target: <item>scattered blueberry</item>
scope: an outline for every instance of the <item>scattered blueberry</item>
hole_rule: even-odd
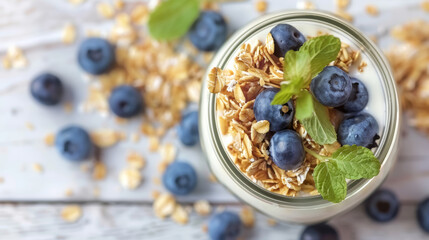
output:
[[[143,102],[141,94],[137,89],[131,86],[127,85],[122,85],[113,89],[110,96],[108,100],[110,108],[114,114],[120,117],[125,118],[129,118],[138,115],[142,111],[143,107]]]
[[[62,156],[66,159],[76,161],[83,160],[89,157],[92,149],[92,143],[90,137],[86,131],[82,128],[78,126],[71,126],[64,128],[56,135],[55,142],[56,147]]]
[[[300,240],[339,240],[339,237],[337,232],[334,228],[329,225],[325,224],[316,224],[318,225],[313,225],[307,226],[301,234]]]
[[[423,230],[429,233],[429,198],[427,198],[418,205],[417,212],[417,217],[419,224]]]
[[[275,50],[274,54],[278,57],[284,57],[289,50],[293,50],[297,51],[303,45],[306,40],[305,36],[299,31],[294,27],[288,24],[277,24],[270,32],[273,38],[275,46]]]
[[[355,78],[351,78],[352,88],[351,94],[350,95],[347,101],[344,105],[339,108],[342,112],[348,113],[359,112],[363,110],[367,104],[368,103],[369,97],[367,89],[365,86],[359,79]]]
[[[212,51],[216,50],[225,42],[227,35],[227,26],[225,21],[223,17],[220,13],[213,11],[203,11],[193,25],[189,31],[189,38],[190,40],[196,48],[202,51]]]
[[[284,130],[275,133],[270,141],[270,147],[269,151],[274,163],[280,168],[286,170],[292,170],[298,168],[303,162],[305,157],[305,153],[302,142],[301,138],[298,133],[292,130]]]
[[[105,73],[112,67],[115,61],[115,51],[113,46],[106,40],[101,38],[88,38],[82,42],[79,48],[78,53],[78,62],[82,69],[87,72],[91,74],[97,75]]]
[[[291,100],[284,105],[271,105],[272,100],[279,90],[280,89],[268,88],[259,94],[256,98],[253,109],[254,111],[255,117],[257,121],[266,120],[270,123],[270,131],[277,131],[285,129],[291,124],[295,111],[294,106],[292,100]]]
[[[32,80],[30,87],[30,92],[34,99],[43,104],[48,106],[55,105],[59,103],[62,97],[63,91],[63,86],[61,80],[56,76],[52,74],[48,73],[43,73]]]
[[[345,104],[349,98],[352,90],[352,86],[350,77],[342,70],[337,67],[333,66],[327,66],[311,81],[310,88],[315,98],[322,104],[326,106],[333,107],[338,107]]]
[[[208,232],[211,240],[231,240],[235,239],[239,236],[241,228],[242,223],[238,215],[235,213],[227,211],[223,211],[212,216],[209,222],[208,228]]]
[[[379,127],[377,122],[373,116],[367,113],[359,113],[359,114],[347,117],[340,123],[337,134],[338,134],[338,141],[343,145],[355,145],[370,148],[376,147],[377,145],[375,142],[375,140],[379,139],[378,130],[379,132]]]
[[[400,203],[395,194],[388,190],[382,189],[378,190],[374,193],[366,200],[365,204],[366,212],[370,218],[378,222],[386,222],[390,221],[394,219],[398,213],[400,207]]]
[[[192,146],[196,144],[199,140],[198,119],[198,113],[197,111],[193,111],[183,116],[183,117],[179,125],[177,130],[178,136],[182,143],[187,146]]]
[[[186,195],[193,191],[197,184],[197,177],[196,173],[194,169],[190,164],[183,162],[173,162],[168,166],[163,175],[163,183],[166,188],[172,193],[176,195]]]

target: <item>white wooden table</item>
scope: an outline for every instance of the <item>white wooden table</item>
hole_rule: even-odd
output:
[[[112,24],[98,16],[95,10],[96,1],[90,0],[76,8],[65,0],[2,0],[0,4],[0,56],[11,44],[23,48],[30,64],[25,70],[0,70],[0,177],[5,180],[0,185],[0,234],[1,240],[28,239],[35,240],[66,239],[207,239],[207,235],[202,231],[202,226],[208,219],[192,214],[189,225],[180,226],[170,220],[162,221],[155,218],[151,206],[151,190],[163,191],[162,187],[154,184],[152,179],[158,176],[157,166],[161,158],[158,154],[149,152],[146,138],[137,143],[123,142],[103,152],[103,158],[108,168],[108,176],[102,181],[93,181],[89,172],[83,172],[78,164],[73,164],[62,159],[53,148],[46,147],[42,140],[44,136],[70,123],[78,123],[89,129],[104,127],[134,132],[141,120],[135,120],[125,126],[118,126],[112,117],[103,118],[96,114],[81,114],[75,108],[86,96],[85,82],[75,60],[76,44],[64,45],[61,41],[61,32],[65,23],[70,22],[76,25],[79,33],[78,40],[83,39],[86,29],[105,29]],[[332,220],[332,224],[339,230],[342,239],[358,240],[387,239],[428,239],[429,235],[425,235],[417,226],[415,215],[416,203],[429,195],[429,166],[427,157],[429,153],[429,140],[412,129],[408,128],[405,119],[397,166],[384,185],[396,192],[403,204],[397,219],[388,224],[377,224],[367,218],[361,207]],[[380,0],[375,3],[380,9],[380,17],[369,17],[365,12],[365,6],[373,0],[353,0],[348,12],[354,15],[356,26],[371,35],[379,35],[381,48],[385,48],[392,42],[386,35],[390,26],[417,18],[429,19],[429,14],[422,11],[419,6],[420,0]],[[240,203],[218,184],[211,183],[207,177],[209,172],[199,147],[186,148],[173,138],[167,138],[179,148],[178,157],[191,162],[198,170],[199,182],[196,192],[190,196],[179,198],[179,203],[190,204],[198,199],[207,199],[216,206],[223,206],[238,211],[241,207]],[[29,81],[40,71],[52,71],[62,78],[66,86],[66,99],[72,102],[75,107],[72,113],[66,113],[61,106],[50,109],[39,106],[30,97],[28,90]],[[118,172],[126,166],[125,157],[129,150],[134,150],[145,156],[149,162],[143,172],[145,179],[141,187],[134,191],[122,190],[118,180]],[[258,214],[255,227],[244,231],[244,239],[297,239],[303,227],[280,224],[274,227],[268,225],[266,217]],[[228,19],[232,31],[259,15],[254,8],[254,1],[222,4],[222,11]],[[60,217],[60,211],[68,202],[80,203],[83,209],[83,217],[74,223],[66,223]],[[294,8],[297,1],[269,0],[268,12]],[[318,8],[333,11],[334,0],[315,1]],[[34,171],[32,167],[34,163],[41,164],[45,170],[41,173]],[[66,189],[72,189],[75,194],[70,197],[64,196]],[[30,131],[25,126],[28,122],[34,125],[34,130]],[[93,188],[99,188],[99,196],[94,196]],[[139,0],[128,0],[129,4],[135,4]],[[174,132],[170,132],[168,136],[174,136]]]

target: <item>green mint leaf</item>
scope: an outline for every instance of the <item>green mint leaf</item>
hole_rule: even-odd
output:
[[[303,90],[298,96],[297,100],[296,101],[296,111],[295,116],[298,120],[302,121],[304,119],[311,117],[314,110],[313,98],[312,94],[307,91],[308,90]]]
[[[340,39],[331,35],[324,35],[310,39],[303,44],[299,51],[304,51],[308,52],[310,58],[311,74],[312,79],[328,65],[328,64],[336,59],[341,47],[341,43]]]
[[[372,151],[364,147],[354,145],[352,146],[347,146],[347,145],[340,148],[336,151],[333,154],[330,158],[330,161],[334,161],[337,163],[337,167],[344,173],[346,178],[350,179],[371,178],[378,175],[381,165],[378,159],[373,155]]]
[[[158,40],[171,40],[179,38],[186,34],[189,29],[198,17],[200,12],[200,0],[167,0],[160,3],[150,14],[148,22],[148,26],[150,34],[152,37]]]
[[[291,84],[300,85],[309,78],[311,77],[310,70],[311,59],[309,54],[305,51],[295,51],[291,50],[286,53],[284,60],[284,78],[286,85]]]
[[[305,52],[299,52],[291,50],[286,53],[285,57],[284,76],[285,81],[281,82],[281,90],[276,95],[271,103],[273,105],[282,105],[286,103],[290,100],[293,95],[297,95],[305,86],[302,84],[306,82],[306,78],[310,78],[310,71],[308,67],[310,63],[309,55]]]
[[[303,124],[305,129],[315,142],[322,145],[326,144],[330,144],[334,143],[337,139],[336,131],[333,125],[330,120],[328,109],[323,105],[319,103],[308,91],[305,95],[307,94],[311,95],[310,97],[306,96],[304,97],[306,98],[305,102],[300,104],[307,104],[306,106],[302,106],[297,105],[296,108],[297,113],[296,118]],[[303,118],[299,118],[308,115],[309,109],[299,110],[300,106],[305,108],[313,107],[312,112],[309,117]],[[307,103],[311,98],[312,103],[310,106],[308,103]],[[303,111],[299,113],[299,111]]]
[[[340,202],[345,199],[347,192],[347,185],[344,174],[339,170],[335,162],[322,162],[318,164],[315,168],[313,173],[313,177],[315,182],[315,185],[318,191],[324,199],[332,202],[336,203]]]

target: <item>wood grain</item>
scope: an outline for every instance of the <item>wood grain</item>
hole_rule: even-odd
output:
[[[79,220],[73,223],[68,223],[61,219],[60,212],[65,205],[60,204],[50,205],[42,204],[22,205],[2,204],[0,208],[0,235],[2,239],[13,240],[26,240],[83,239],[100,240],[147,239],[154,240],[177,239],[197,239],[201,240],[208,239],[208,235],[201,229],[208,223],[209,218],[199,216],[195,213],[191,214],[189,223],[185,225],[179,225],[171,220],[159,220],[154,216],[151,206],[132,204],[123,205],[87,204],[82,205],[83,215]],[[341,239],[350,240],[369,240],[392,239],[410,240],[427,239],[427,235],[417,225],[414,205],[404,204],[401,208],[398,216],[394,221],[384,224],[374,222],[366,216],[363,206],[359,206],[351,212],[336,218],[330,222],[338,231]],[[280,223],[272,227],[268,222],[268,218],[261,214],[257,213],[254,228],[244,228],[241,237],[246,240],[271,239],[297,240],[304,226]],[[221,206],[229,211],[240,212],[241,206]]]

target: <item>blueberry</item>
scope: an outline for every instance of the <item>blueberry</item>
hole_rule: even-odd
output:
[[[429,198],[426,198],[425,200],[420,203],[419,204],[417,210],[417,218],[418,222],[422,229],[428,233],[429,233]]]
[[[189,31],[189,38],[190,40],[196,48],[202,51],[212,51],[216,50],[225,42],[227,35],[227,26],[225,21],[223,17],[220,13],[212,11],[202,11],[200,15],[193,25]]]
[[[34,99],[43,104],[48,106],[55,105],[59,103],[62,97],[63,91],[63,86],[61,80],[56,76],[52,74],[48,73],[43,73],[32,80],[30,87],[30,92]]]
[[[114,65],[115,59],[115,52],[114,47],[106,40],[101,38],[97,38],[88,38],[82,42],[79,48],[78,53],[78,62],[81,68],[85,71],[91,74],[97,75],[105,73]]]
[[[163,175],[163,183],[167,190],[176,195],[186,195],[193,191],[197,184],[197,177],[196,172],[193,167],[189,163],[177,161],[170,164],[165,171]]]
[[[305,36],[299,31],[294,27],[288,24],[277,24],[270,32],[273,38],[275,46],[275,50],[274,54],[278,57],[284,57],[289,50],[293,50],[297,51],[303,45],[306,40]]]
[[[301,138],[298,133],[292,130],[284,130],[275,133],[270,141],[270,147],[269,151],[274,163],[280,168],[286,170],[292,170],[298,168],[303,162],[305,157],[305,153]]]
[[[192,146],[198,143],[199,139],[198,118],[198,113],[197,111],[193,111],[183,116],[183,117],[179,125],[177,130],[178,136],[182,143],[187,146]]]
[[[108,100],[110,108],[114,114],[120,117],[125,118],[129,118],[138,115],[142,111],[143,107],[143,102],[141,94],[137,89],[131,86],[127,85],[122,85],[113,89],[110,96]]]
[[[293,119],[294,114],[295,110],[292,100],[291,100],[284,105],[270,105],[274,97],[279,91],[279,89],[269,88],[260,93],[256,98],[253,109],[254,111],[255,117],[257,121],[266,120],[270,123],[270,131],[277,131],[285,129],[290,125]]]
[[[378,130],[379,132],[379,127],[377,122],[373,116],[367,113],[359,113],[359,114],[347,117],[340,123],[338,130],[338,141],[343,145],[355,145],[370,148],[376,147],[377,145],[375,142],[375,140],[379,139]]]
[[[223,211],[212,216],[209,222],[208,228],[208,232],[211,240],[231,240],[235,239],[239,236],[241,229],[242,223],[238,215],[235,213],[227,211]]]
[[[339,237],[337,232],[334,228],[329,225],[325,224],[316,224],[318,225],[313,225],[307,226],[301,234],[300,240],[339,240]]]
[[[338,108],[343,112],[348,113],[359,112],[363,110],[367,104],[369,99],[369,97],[367,89],[365,86],[359,79],[355,78],[351,78],[352,88],[351,94],[350,95],[347,101],[347,102],[342,106]]]
[[[369,217],[374,220],[378,222],[387,222],[393,220],[397,216],[400,207],[400,203],[395,194],[388,190],[382,189],[378,190],[374,193],[366,200],[365,205],[366,212]]]
[[[78,126],[69,126],[64,128],[56,135],[55,142],[56,147],[60,153],[63,157],[69,160],[76,161],[83,160],[89,157],[92,149],[92,143],[90,137],[87,132],[87,131],[82,128]]]
[[[310,88],[315,98],[322,104],[326,106],[333,107],[338,107],[345,104],[349,98],[352,90],[352,85],[350,77],[343,71],[337,67],[333,66],[326,66],[316,77],[311,80]]]

